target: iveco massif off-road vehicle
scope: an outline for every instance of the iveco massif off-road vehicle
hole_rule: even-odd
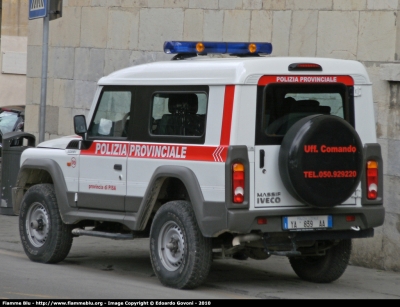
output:
[[[296,275],[305,280],[320,283],[333,282],[344,273],[349,261],[353,239],[373,237],[374,228],[383,224],[384,218],[381,150],[376,138],[371,82],[363,65],[355,61],[320,58],[267,57],[273,47],[268,43],[250,43],[181,42],[171,41],[164,44],[165,53],[175,54],[172,60],[129,67],[101,78],[87,120],[82,116],[74,117],[75,135],[47,141],[22,152],[20,173],[13,191],[13,211],[19,215],[21,240],[26,253],[32,261],[55,263],[63,260],[68,254],[74,237],[85,235],[117,239],[149,237],[151,261],[155,273],[163,285],[176,288],[194,288],[205,282],[214,257],[250,258],[264,260],[273,255],[287,256]],[[228,55],[207,57],[213,53],[223,53]]]

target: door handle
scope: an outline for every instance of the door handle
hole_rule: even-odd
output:
[[[122,169],[122,165],[120,164],[115,164],[114,166],[114,170],[118,170],[121,171]]]
[[[260,150],[260,163],[259,167],[262,168],[264,168],[265,152],[264,150]]]

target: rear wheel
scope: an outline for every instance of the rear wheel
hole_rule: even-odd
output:
[[[191,204],[185,201],[172,201],[162,206],[155,216],[151,227],[150,238],[150,244],[151,260],[154,271],[162,284],[169,287],[181,289],[192,289],[197,287],[203,283],[207,277],[209,272],[212,260],[212,256],[211,239],[203,236],[198,226]]]
[[[65,259],[69,252],[71,247],[73,238],[71,231],[71,226],[64,224],[61,219],[58,208],[54,188],[52,184],[38,184],[30,188],[25,195],[22,203],[19,218],[19,227],[22,244],[26,254],[32,261],[46,263],[56,263]]]
[[[290,257],[289,260],[292,267],[296,274],[302,279],[310,282],[321,283],[329,283],[339,279],[345,271],[349,262],[352,246],[350,238],[349,240],[343,240],[326,251],[326,255],[320,256]]]

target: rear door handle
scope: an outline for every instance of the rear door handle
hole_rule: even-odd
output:
[[[122,165],[120,164],[115,164],[114,166],[114,170],[118,170],[121,171],[122,169]]]
[[[262,168],[264,168],[265,152],[264,150],[260,150],[260,163],[259,167]]]

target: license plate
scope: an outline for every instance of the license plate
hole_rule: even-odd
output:
[[[306,230],[325,229],[332,228],[332,215],[325,215],[323,216],[290,216],[283,217],[283,229],[288,230]]]

